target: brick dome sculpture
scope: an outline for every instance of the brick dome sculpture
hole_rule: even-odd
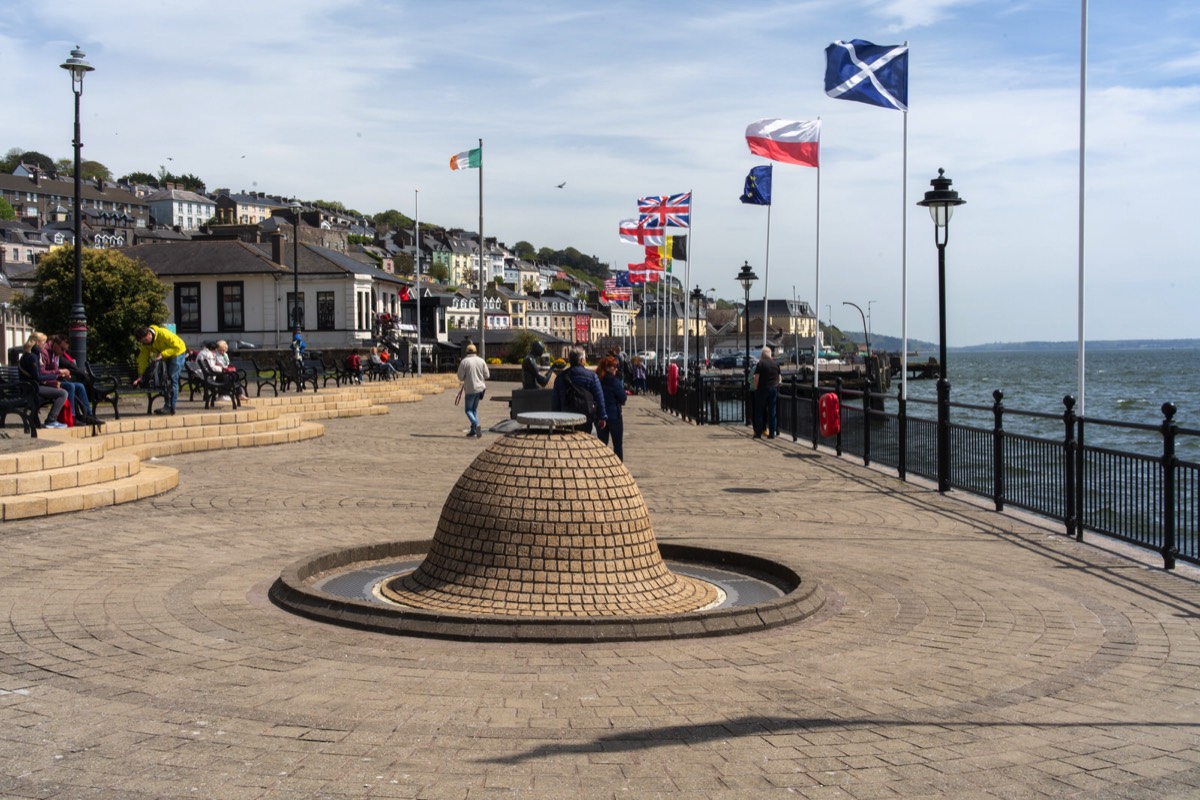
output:
[[[677,614],[705,608],[718,602],[722,594],[710,583],[671,572],[662,559],[644,500],[630,473],[617,457],[593,436],[577,432],[524,431],[501,437],[476,458],[453,487],[445,504],[428,554],[416,570],[385,583],[380,590],[388,600],[413,608],[457,613],[534,617],[602,617]]]

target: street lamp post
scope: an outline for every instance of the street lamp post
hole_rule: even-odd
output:
[[[870,337],[865,314],[859,305],[848,301],[843,301],[843,305],[848,305],[853,307],[859,312],[862,319],[864,332],[866,351],[867,357],[869,358],[871,350],[870,345]]]
[[[746,419],[746,424],[751,424],[753,417],[752,413],[750,387],[750,342],[749,319],[749,295],[752,284],[758,279],[746,260],[736,278],[741,285],[745,296],[743,318],[745,330],[744,380],[743,385],[747,400],[745,413]]]
[[[293,300],[291,311],[292,321],[293,341],[297,340],[301,333],[300,300],[298,274],[298,244],[300,223],[301,204],[295,196],[289,203],[289,208],[292,212],[294,225],[293,236],[293,281],[294,285]]]
[[[695,310],[695,317],[697,328],[698,340],[701,336],[706,335],[707,324],[701,322],[700,311],[704,304],[705,297],[704,293],[697,284],[690,296]],[[703,364],[703,357],[702,355],[705,351],[702,341],[698,341],[698,347],[696,357],[698,373],[702,368]]]
[[[77,45],[70,57],[60,66],[71,73],[74,104],[74,295],[69,314],[69,345],[72,356],[81,368],[87,364],[87,318],[83,302],[82,259],[81,191],[80,152],[82,146],[80,130],[80,101],[85,73],[95,70],[85,59],[85,54]]]
[[[934,222],[935,244],[938,254],[939,314],[939,377],[937,385],[938,405],[938,492],[946,492],[950,489],[949,470],[949,399],[950,385],[948,381],[947,357],[945,260],[945,249],[948,241],[949,223],[954,208],[965,203],[951,187],[952,181],[944,176],[944,169],[939,168],[937,178],[931,180],[932,187],[916,205],[927,207]]]

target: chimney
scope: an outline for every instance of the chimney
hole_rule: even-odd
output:
[[[36,166],[35,166],[32,172],[31,177],[32,182],[36,185],[41,185],[41,168]]]
[[[279,265],[284,265],[284,259],[283,255],[284,245],[284,238],[281,232],[276,231],[272,235],[272,260]]]

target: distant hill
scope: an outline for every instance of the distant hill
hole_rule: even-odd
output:
[[[1200,348],[1200,339],[1135,339],[1131,340],[1088,340],[1085,347],[1090,351],[1133,350],[1194,349]],[[947,348],[951,352],[1027,352],[1076,351],[1076,341],[1028,341],[1024,342],[1000,342]],[[872,334],[872,349],[899,352],[902,341],[897,337]],[[910,338],[908,342],[909,353],[937,355],[938,344]],[[858,343],[862,343],[862,337],[847,331],[842,331],[846,338]]]
[[[1200,347],[1200,339],[1137,339],[1133,340],[1086,340],[1085,346],[1088,351],[1186,349],[1194,349]],[[957,352],[1020,351],[1076,351],[1077,341],[1030,341],[1013,343],[996,343],[950,348]]]

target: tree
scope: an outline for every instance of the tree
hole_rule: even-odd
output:
[[[84,249],[82,253],[83,299],[88,316],[88,357],[91,362],[125,364],[133,362],[136,352],[132,338],[132,331],[139,326],[163,323],[169,315],[165,299],[167,288],[150,269],[141,262],[113,250]],[[74,299],[74,250],[67,247],[51,252],[38,262],[32,294],[15,296],[15,306],[31,318],[36,328],[46,332],[67,332],[69,311]]]
[[[530,351],[534,343],[540,341],[540,337],[534,332],[527,329],[522,329],[515,332],[507,349],[506,356],[507,363],[521,363],[525,357]]]
[[[525,294],[531,294],[539,290],[540,285],[537,279],[530,277],[524,279],[522,285],[522,289]]]
[[[9,149],[5,154],[3,160],[0,160],[0,170],[5,174],[11,174],[16,167],[20,162],[21,155],[25,152],[24,148],[16,147]]]
[[[119,179],[128,183],[135,184],[152,185],[157,186],[157,178],[152,174],[144,172],[130,172]]]
[[[516,243],[513,248],[514,254],[520,259],[527,261],[533,261],[537,256],[537,252],[531,243],[523,240]]]
[[[393,231],[404,230],[411,231],[413,227],[413,220],[397,210],[391,209],[375,214],[371,219],[378,231]]]
[[[57,174],[54,160],[48,156],[36,151],[27,151],[22,153],[13,165],[14,169],[18,164],[23,163],[37,166],[45,173],[52,177]]]
[[[13,208],[7,201],[0,197],[0,220],[15,220],[16,216]]]
[[[164,166],[160,166],[158,176],[155,180],[156,186],[163,187],[168,183],[174,183],[180,188],[189,191],[203,193],[205,189],[205,183],[200,179],[192,174],[180,175],[175,175],[166,170]]]
[[[443,263],[435,262],[426,266],[422,265],[422,272],[440,283],[445,284],[449,277],[448,271],[446,267]]]
[[[83,180],[95,180],[99,178],[108,181],[112,180],[111,171],[104,165],[98,161],[86,160],[80,160],[80,175]],[[57,175],[61,178],[74,178],[74,171],[73,160],[67,159],[60,159],[56,164]]]

